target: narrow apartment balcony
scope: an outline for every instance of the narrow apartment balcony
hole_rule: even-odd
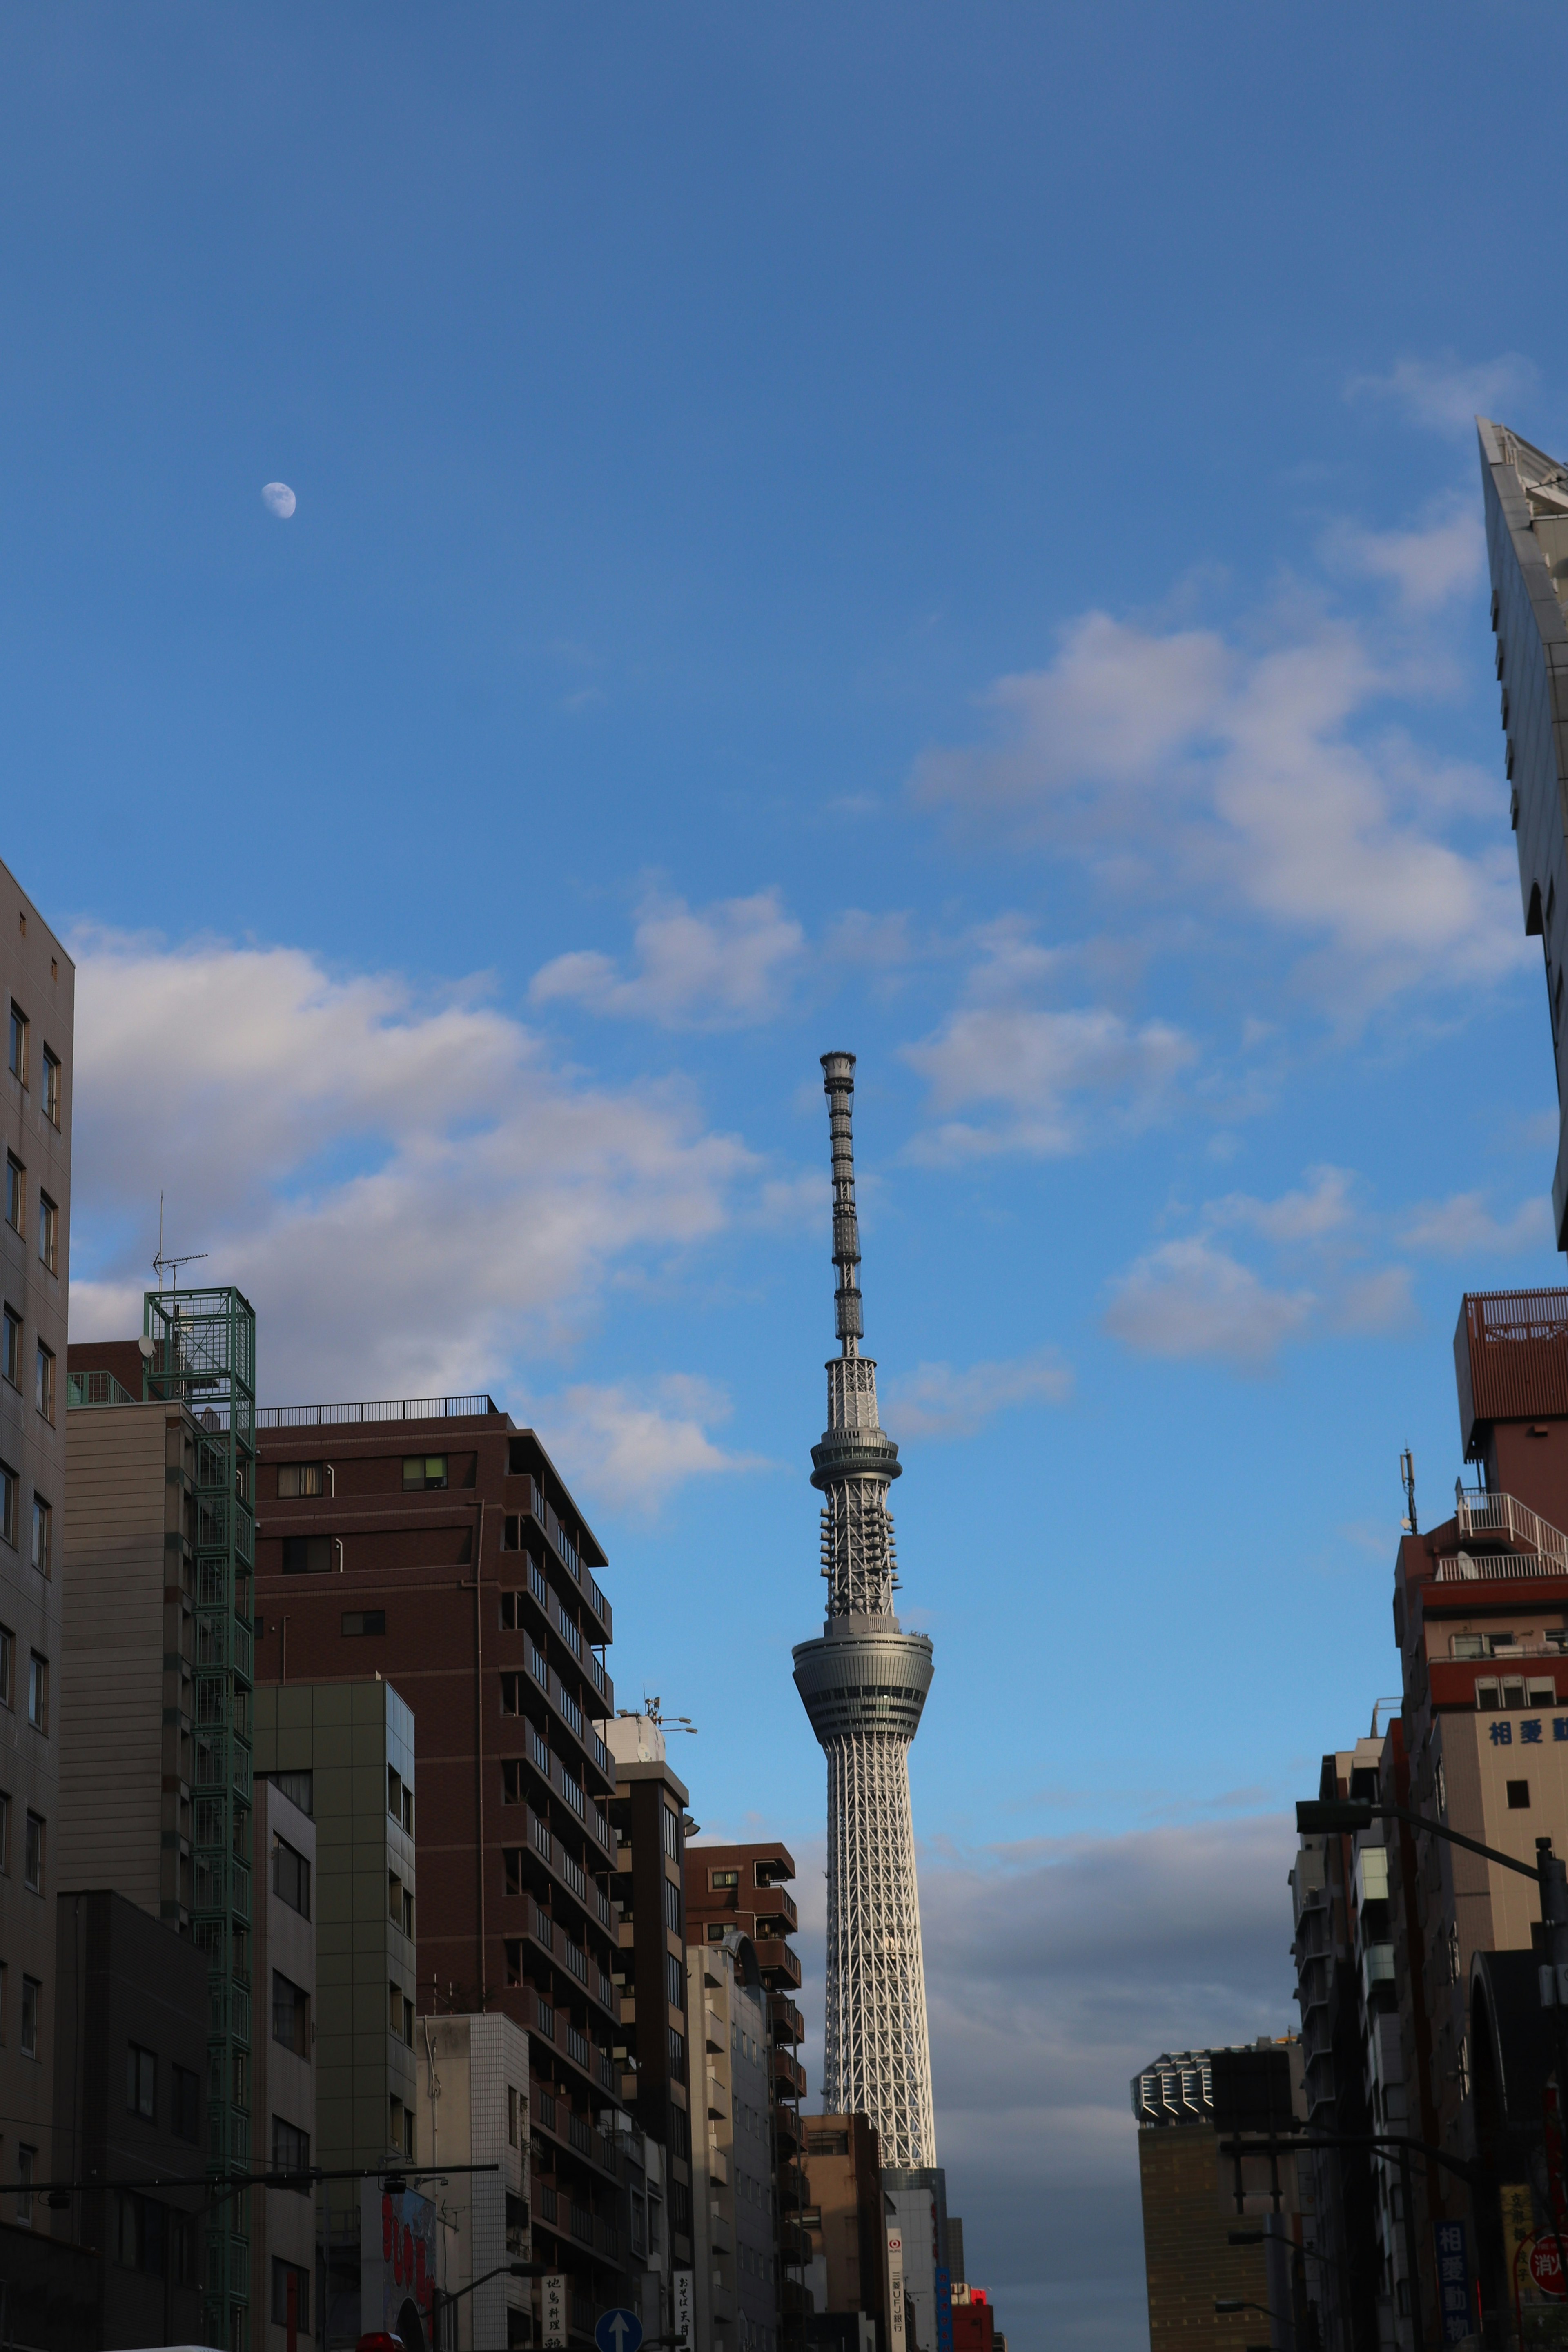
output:
[[[1391,1942],[1367,1944],[1362,1954],[1361,1972],[1363,2000],[1369,2009],[1383,2007],[1394,1997],[1396,1982],[1394,1948]]]
[[[801,1964],[793,1948],[782,1939],[758,1940],[755,1947],[759,1970],[770,1989],[781,1990],[785,1986],[797,1990],[801,1985],[803,1974]]]

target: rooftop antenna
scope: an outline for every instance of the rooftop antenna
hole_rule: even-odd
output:
[[[644,1702],[640,1710],[622,1708],[616,1710],[617,1716],[634,1717],[639,1715],[667,1732],[680,1730],[689,1732],[695,1736],[699,1728],[689,1717],[680,1717],[666,1718],[661,1712],[661,1698],[658,1694],[648,1698],[645,1685]]]
[[[1406,1499],[1406,1514],[1402,1522],[1403,1530],[1413,1535],[1418,1533],[1413,1453],[1407,1448],[1400,1454],[1400,1475]]]
[[[164,1195],[161,1189],[160,1202],[159,1248],[153,1263],[158,1280],[159,1296],[163,1295],[164,1272],[169,1272],[171,1296],[177,1294],[177,1270],[185,1264],[205,1259],[209,1254],[205,1252],[191,1253],[179,1255],[165,1255],[163,1245],[163,1217]]]

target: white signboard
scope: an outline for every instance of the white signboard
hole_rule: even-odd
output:
[[[542,2282],[542,2345],[546,2347],[565,2347],[567,2341],[567,2279],[564,2273],[545,2274]]]
[[[673,2344],[675,2347],[686,2347],[689,2352],[693,2343],[693,2272],[677,2269],[672,2275],[673,2299]]]
[[[889,2295],[889,2352],[906,2352],[905,2306],[902,2240],[901,2229],[892,2226],[887,2234]]]

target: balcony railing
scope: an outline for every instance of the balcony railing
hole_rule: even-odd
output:
[[[1446,1583],[1479,1580],[1522,1580],[1563,1575],[1564,1570],[1555,1559],[1536,1553],[1472,1554],[1463,1553],[1439,1556],[1436,1580]]]
[[[67,1408],[129,1404],[137,1402],[111,1373],[106,1370],[70,1373],[67,1375]]]
[[[492,1415],[499,1410],[489,1394],[299,1406],[279,1406],[258,1408],[255,1424],[259,1428],[326,1426],[387,1421],[420,1421]]]

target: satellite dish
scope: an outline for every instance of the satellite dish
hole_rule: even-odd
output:
[[[138,1341],[139,1351],[145,1361],[151,1361],[155,1352],[154,1342],[151,1336],[143,1335]]]

